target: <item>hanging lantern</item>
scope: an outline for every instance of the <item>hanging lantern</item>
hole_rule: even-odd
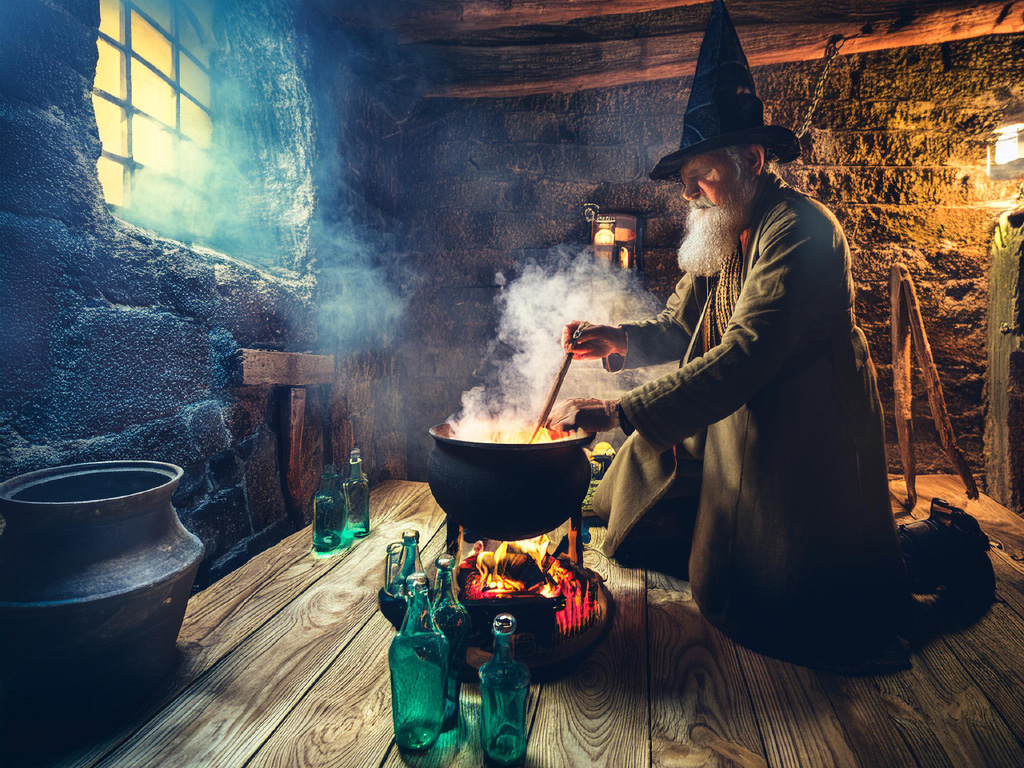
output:
[[[642,240],[643,219],[637,215],[621,213],[601,214],[596,204],[588,203],[584,208],[585,217],[591,224],[591,247],[596,257],[620,268],[642,270],[642,261],[640,257],[640,244]]]

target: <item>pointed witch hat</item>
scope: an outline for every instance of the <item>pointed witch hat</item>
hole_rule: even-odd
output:
[[[651,172],[649,177],[654,180],[675,178],[686,159],[694,155],[733,145],[763,144],[779,162],[789,162],[799,155],[800,147],[797,135],[783,126],[764,125],[762,101],[756,96],[751,72],[733,24],[722,0],[713,0],[709,22],[701,46],[685,115],[680,149],[662,158]]]

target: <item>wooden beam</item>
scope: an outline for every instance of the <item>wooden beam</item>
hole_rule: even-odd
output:
[[[422,45],[424,54],[438,56],[446,66],[449,81],[427,90],[430,97],[479,98],[514,97],[612,86],[692,75],[704,30],[657,37],[545,45],[488,46],[460,45],[456,46]],[[968,7],[935,9],[924,12],[893,9],[866,21],[863,16],[819,22],[778,24],[770,23],[742,26],[737,30],[750,64],[756,66],[821,58],[827,40],[835,33],[847,38],[841,54],[859,53],[1024,31],[1024,0],[987,1]]]
[[[335,361],[333,356],[302,353],[291,353],[254,349],[241,349],[240,354],[240,371],[236,376],[237,383],[243,386],[256,385],[305,386],[330,383],[334,382]]]

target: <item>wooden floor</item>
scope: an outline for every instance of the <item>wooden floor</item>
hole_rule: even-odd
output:
[[[696,766],[788,766],[794,768],[909,766],[1024,766],[1024,572],[1011,556],[1024,550],[1024,526],[1010,513],[986,498],[969,505],[1003,548],[991,552],[999,582],[997,603],[974,626],[952,630],[941,625],[924,600],[912,637],[912,669],[881,676],[849,677],[790,665],[738,647],[701,619],[686,583],[641,570],[623,568],[590,550],[585,562],[605,577],[618,607],[614,626],[602,644],[566,678],[530,687],[528,766],[551,768],[582,766],[689,768]],[[405,756],[393,745],[386,652],[394,631],[377,611],[376,594],[382,578],[385,545],[410,526],[422,531],[426,562],[433,560],[443,543],[443,516],[423,484],[393,481],[373,491],[374,533],[341,555],[323,560],[309,555],[309,529],[297,533],[192,599],[180,638],[183,664],[130,724],[53,764],[84,767],[201,766],[376,768],[380,766],[480,766],[477,686],[463,686],[462,724],[425,755]],[[918,480],[921,499],[938,494],[963,503],[954,480],[940,476]]]

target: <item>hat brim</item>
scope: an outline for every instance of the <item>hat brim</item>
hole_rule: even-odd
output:
[[[749,144],[761,144],[772,150],[778,162],[785,163],[796,159],[800,153],[799,139],[791,130],[782,126],[769,125],[745,129],[715,136],[674,152],[662,158],[648,176],[654,180],[659,180],[676,178],[680,169],[686,160],[693,156],[729,146]]]

